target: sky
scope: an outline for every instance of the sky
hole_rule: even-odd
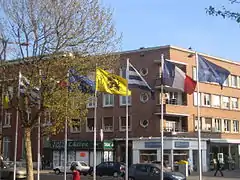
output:
[[[195,50],[210,55],[227,59],[234,61],[240,61],[240,24],[237,23],[231,20],[224,19],[220,17],[215,17],[207,15],[205,9],[211,5],[221,8],[224,5],[232,10],[237,11],[240,6],[236,4],[232,5],[226,0],[102,0],[103,4],[112,8],[113,8],[113,18],[118,34],[122,33],[123,37],[121,45],[122,51],[138,49],[141,47],[151,47],[165,45],[171,45],[186,48],[191,47]]]

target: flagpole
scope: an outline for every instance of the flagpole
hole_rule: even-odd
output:
[[[163,78],[164,62],[164,54],[161,54],[161,126],[160,124],[161,130],[161,180],[163,180],[163,162],[164,158],[163,153],[164,155],[163,139],[163,125],[164,127],[163,118],[164,116],[163,115],[164,111],[163,110],[164,105],[163,107]]]
[[[127,58],[127,62],[126,75],[127,82],[126,89],[126,97],[125,95],[126,99],[126,146],[125,159],[126,163],[125,161],[126,165],[125,172],[125,180],[128,180],[128,171],[129,167],[128,160],[129,159],[128,156],[129,151],[128,153],[129,147],[128,149],[129,144],[128,146],[129,142],[129,128],[128,130],[129,126],[128,128],[129,120],[129,113],[128,98],[128,88],[129,72],[129,58]]]
[[[15,142],[14,157],[14,167],[13,180],[16,180],[16,169],[17,153],[18,137],[18,129],[19,113],[19,104],[17,105],[16,118],[16,122],[15,137]],[[20,81],[21,73],[19,70],[18,81],[18,93],[17,95],[19,100],[20,94]]]
[[[198,144],[199,160],[199,180],[202,180],[202,161],[201,146],[201,128],[200,113],[200,108],[199,103],[200,99],[199,90],[199,80],[198,73],[199,69],[198,64],[198,55],[196,51],[195,53],[196,68],[196,72],[197,86],[197,110],[198,126]]]
[[[66,112],[65,119],[65,137],[64,142],[65,140],[64,147],[64,180],[67,180],[67,149],[68,135],[67,137],[68,129],[68,119],[67,115],[68,109],[68,90],[67,88],[66,103],[66,108],[65,112],[66,110],[65,114]],[[67,72],[67,82],[69,77],[69,72]]]
[[[96,165],[97,167],[96,159],[97,159],[96,155],[97,151],[96,153],[97,139],[97,105],[98,107],[97,102],[97,87],[95,87],[94,98],[95,103],[94,110],[94,155],[93,159],[94,157],[93,162],[93,180],[96,180]],[[95,82],[96,80],[95,84],[97,84],[97,77],[96,79],[97,74],[95,74]],[[96,67],[97,69],[97,65],[96,63]]]
[[[41,126],[40,128],[41,124],[41,118],[39,113],[38,120],[38,150],[37,154],[38,154],[37,160],[38,158],[37,169],[37,180],[40,180],[40,164],[41,160],[40,157],[41,159],[40,154],[40,136]],[[41,91],[41,74],[42,74],[41,70],[39,70],[39,88]],[[39,101],[38,108],[40,112],[41,105],[40,102],[41,104],[41,95],[39,98]]]

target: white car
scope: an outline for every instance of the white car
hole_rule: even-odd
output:
[[[67,173],[72,173],[71,168],[71,166],[74,166],[72,165],[76,166],[76,167],[80,174],[86,175],[85,176],[89,174],[89,172],[90,166],[88,165],[83,161],[74,161],[72,162],[67,164]],[[64,166],[57,166],[53,168],[53,171],[56,173],[54,174],[59,174],[64,173]]]

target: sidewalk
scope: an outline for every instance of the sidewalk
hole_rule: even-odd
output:
[[[226,178],[235,178],[240,179],[240,169],[236,169],[238,170],[231,170],[233,171],[225,170],[223,172],[224,176],[224,180]],[[203,175],[205,177],[212,177],[221,179],[221,177],[219,171],[216,177],[214,175],[215,171],[211,171],[209,172],[204,172]],[[199,175],[199,173],[197,172],[193,172],[189,177],[190,180],[192,178],[190,177],[195,177]]]

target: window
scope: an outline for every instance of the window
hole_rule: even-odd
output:
[[[3,157],[5,158],[9,158],[9,154],[10,144],[11,142],[9,137],[3,137]]]
[[[195,120],[195,131],[199,130],[198,129],[198,117],[196,115]],[[202,117],[200,117],[200,127],[202,130]]]
[[[206,106],[210,106],[210,94],[204,94],[206,93],[202,94],[203,98],[203,105]]]
[[[121,116],[119,122],[120,131],[126,131],[127,126],[126,128],[127,125],[126,124],[126,117]],[[128,120],[128,130],[130,131],[132,127],[131,126],[132,122],[131,124],[131,119],[129,115]]]
[[[154,161],[157,161],[157,150],[140,150],[139,155],[140,153],[140,163],[150,163]],[[145,165],[143,165],[137,164],[136,169],[136,170],[143,171],[143,172],[146,171],[144,167],[140,167],[143,166]]]
[[[197,80],[196,67],[193,67],[193,73],[192,77],[193,75],[193,80],[197,81],[195,80]]]
[[[45,111],[44,114],[44,119],[43,126],[50,126],[51,124],[51,113],[49,111]]]
[[[224,131],[226,132],[230,132],[231,130],[231,120],[228,120],[224,119]]]
[[[120,98],[120,106],[122,106],[126,105],[126,101],[127,97],[125,96],[119,96]],[[132,105],[131,104],[132,99],[131,96],[128,96],[128,105]]]
[[[229,79],[228,78],[224,81],[223,86],[229,86]]]
[[[233,75],[231,75],[231,86],[233,87],[237,87],[237,76]]]
[[[94,128],[94,118],[87,118],[86,125],[86,131],[89,132],[93,132]]]
[[[113,122],[113,117],[103,117],[102,120],[102,125],[103,131],[108,132],[112,132],[113,130],[114,125]]]
[[[221,119],[216,118],[214,121],[215,127],[215,132],[221,132],[222,131],[221,128],[222,130],[221,126],[222,122],[221,124]]]
[[[11,127],[11,123],[12,113],[7,112],[6,114],[5,112],[5,115],[3,127]]]
[[[231,101],[232,110],[233,109],[238,109],[238,98],[233,98],[232,96]]]
[[[110,107],[114,106],[114,95],[112,94],[103,94],[103,106],[106,107]]]
[[[222,99],[222,108],[224,108],[229,109],[230,105],[229,101],[229,97],[227,97],[223,96]]]
[[[214,107],[219,108],[220,106],[220,96],[218,95],[212,95],[211,99],[212,107]]]
[[[166,121],[166,125],[165,130],[168,132],[175,132],[176,122],[174,121]]]
[[[197,106],[199,103],[199,107],[201,104],[201,93],[199,93],[199,100],[197,100],[198,96],[197,98],[197,92],[194,92],[193,96],[194,94],[194,106]]]
[[[212,118],[204,118],[202,122],[202,130],[205,131],[211,131],[212,129]]]
[[[70,130],[71,133],[77,133],[81,132],[81,120],[79,119],[72,119],[72,124]]]
[[[95,106],[95,100],[94,96],[90,97],[89,97],[87,105],[87,108],[94,108]]]
[[[233,120],[233,132],[239,132],[239,121],[237,120]]]
[[[166,100],[166,104],[173,104],[177,105],[178,103],[178,92],[168,92],[167,95],[168,93]]]

